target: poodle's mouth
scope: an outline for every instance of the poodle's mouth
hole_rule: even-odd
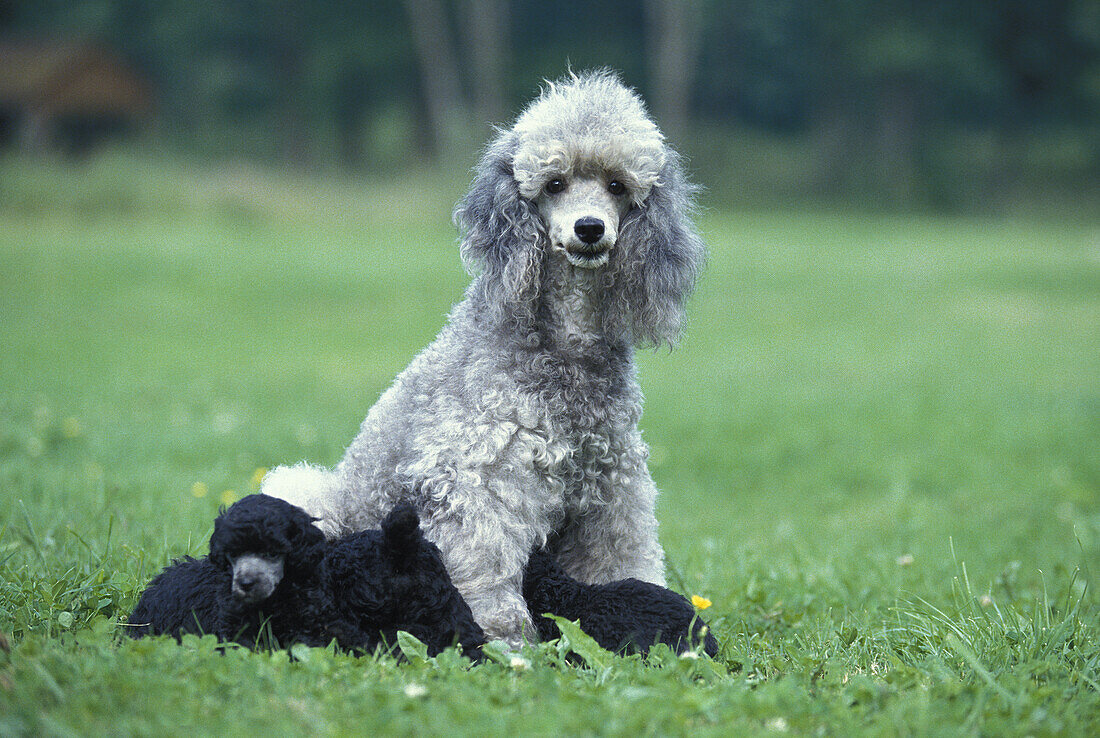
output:
[[[611,246],[602,242],[594,245],[584,244],[571,244],[560,247],[564,252],[569,263],[575,267],[592,269],[601,267],[609,261]]]
[[[273,590],[268,588],[244,589],[237,587],[233,587],[233,594],[235,599],[244,604],[255,604],[263,601],[270,596]]]

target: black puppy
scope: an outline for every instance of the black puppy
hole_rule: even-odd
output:
[[[538,628],[540,640],[549,640],[559,636],[556,624],[542,614],[550,613],[579,623],[583,631],[592,637],[605,649],[616,652],[629,651],[647,652],[652,645],[659,642],[667,644],[677,653],[682,653],[701,643],[706,654],[714,658],[718,651],[718,643],[688,600],[669,589],[635,579],[627,579],[600,585],[586,584],[570,577],[549,552],[537,551],[532,554],[525,571],[523,589],[525,600]]]
[[[342,648],[371,651],[381,644],[395,645],[397,631],[406,631],[424,643],[431,657],[455,643],[460,643],[468,655],[478,658],[486,636],[474,619],[471,610],[451,581],[438,548],[423,536],[415,509],[410,505],[399,505],[382,520],[381,529],[353,533],[327,543],[319,569],[322,592],[312,600],[312,618],[324,624],[323,631],[326,638],[335,636]]]
[[[209,557],[176,561],[151,582],[129,619],[134,637],[152,634],[214,633],[219,639],[250,645],[288,646],[295,643],[322,647],[335,640],[341,649],[368,653],[383,644],[394,645],[398,629],[412,633],[427,645],[431,656],[458,641],[476,656],[485,636],[447,575],[438,549],[423,537],[415,511],[409,506],[396,507],[382,522],[380,530],[367,530],[327,542],[304,511],[281,500],[264,495],[251,495],[232,506],[216,519]]]
[[[291,580],[308,580],[320,560],[324,537],[305,512],[280,500],[260,495],[246,497],[222,512],[215,521],[209,556],[198,559],[187,556],[173,562],[150,582],[129,618],[128,634],[137,639],[145,635],[168,634],[178,639],[185,633],[211,633],[230,640],[234,634],[228,632],[227,610],[232,608],[237,618],[271,596],[285,577]],[[299,589],[284,587],[279,594],[288,594]]]

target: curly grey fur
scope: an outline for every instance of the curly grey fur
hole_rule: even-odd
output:
[[[478,165],[470,191],[454,211],[464,235],[460,253],[475,278],[438,337],[398,377],[370,411],[341,462],[332,471],[306,465],[276,468],[265,478],[262,491],[305,508],[328,535],[375,527],[390,508],[409,497],[420,510],[424,533],[442,550],[449,573],[489,637],[520,643],[524,632],[534,633],[520,588],[529,551],[545,543],[570,575],[588,583],[603,583],[631,577],[663,585],[663,552],[658,541],[654,506],[657,492],[646,465],[648,452],[637,427],[643,404],[633,359],[634,346],[673,345],[681,332],[684,303],[702,266],[705,249],[690,221],[694,190],[638,97],[609,72],[596,72],[551,83],[510,129],[500,131]],[[552,179],[593,182],[621,181],[626,187],[617,232],[599,244],[608,254],[595,268],[579,268],[548,235],[547,218],[559,217],[545,186]]]

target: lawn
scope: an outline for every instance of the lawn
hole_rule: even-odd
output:
[[[118,625],[150,577],[174,556],[203,553],[218,506],[253,491],[265,467],[302,459],[334,464],[375,398],[439,328],[468,280],[460,265],[449,211],[464,182],[420,174],[393,183],[296,176],[243,167],[217,169],[114,156],[75,167],[0,159],[0,636],[0,735],[364,734],[1035,735],[1097,735],[1100,727],[1100,294],[1100,219],[942,217],[785,209],[733,211],[708,203],[699,223],[712,253],[679,348],[639,355],[652,472],[662,493],[658,512],[673,588],[714,602],[704,613],[722,643],[717,660],[593,655],[581,665],[563,661],[564,641],[472,667],[456,654],[398,664],[392,657],[353,658],[318,649],[286,653],[217,652],[210,639],[128,641]]]

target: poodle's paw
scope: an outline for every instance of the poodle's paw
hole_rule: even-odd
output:
[[[524,606],[509,608],[500,608],[480,616],[475,609],[475,618],[484,631],[486,639],[490,641],[500,641],[506,644],[510,650],[518,650],[526,643],[538,643],[538,631]]]

